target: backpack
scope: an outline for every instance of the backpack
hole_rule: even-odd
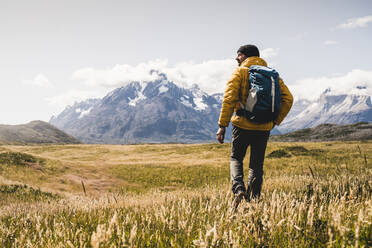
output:
[[[277,118],[280,108],[281,100],[281,95],[279,83],[279,74],[274,69],[264,66],[254,65],[249,67],[249,89],[248,95],[245,106],[240,102],[240,108],[236,113],[237,115],[246,117],[250,121],[258,123],[265,123],[273,121]]]

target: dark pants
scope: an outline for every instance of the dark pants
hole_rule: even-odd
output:
[[[240,190],[247,192],[247,196],[251,198],[259,197],[260,195],[263,178],[263,165],[267,143],[270,133],[270,131],[245,130],[234,126],[232,130],[232,148],[230,166],[230,171],[232,183],[232,190],[235,195]],[[247,190],[245,188],[244,183],[243,162],[248,146],[251,147]]]

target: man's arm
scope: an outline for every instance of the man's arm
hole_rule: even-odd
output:
[[[229,124],[232,115],[234,110],[234,108],[239,99],[239,92],[240,86],[241,76],[239,72],[239,68],[237,68],[232,74],[226,85],[226,88],[224,92],[224,96],[218,123],[220,127],[217,132],[216,134],[217,136],[217,140],[221,143],[223,143],[225,134],[226,128]]]
[[[291,108],[293,103],[293,97],[291,93],[280,77],[279,79],[279,84],[281,92],[281,105],[280,110],[278,116],[275,121],[275,124],[278,125],[282,122],[287,115]]]
[[[239,72],[239,68],[237,68],[233,73],[229,80],[228,81],[225,88],[223,101],[219,119],[218,123],[220,127],[227,127],[229,124],[232,115],[234,110],[234,108],[239,99],[239,93],[241,76]]]

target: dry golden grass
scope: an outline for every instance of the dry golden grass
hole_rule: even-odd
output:
[[[120,188],[124,189],[128,188],[129,191],[138,190],[143,191],[137,181],[136,176],[141,174],[145,171],[157,172],[170,171],[167,169],[182,169],[188,171],[192,171],[200,169],[208,170],[209,168],[216,169],[227,166],[228,146],[200,145],[130,145],[126,146],[100,145],[65,145],[63,146],[4,146],[3,149],[15,152],[20,152],[29,154],[46,159],[46,163],[43,169],[38,171],[28,168],[20,170],[13,170],[8,179],[18,180],[38,187],[70,192],[77,192],[81,191],[81,181],[83,181],[87,189],[90,193],[97,192],[103,192]],[[127,171],[135,171],[136,174],[128,179]],[[149,184],[145,190],[153,187]],[[163,185],[164,187],[175,186],[173,185]],[[177,175],[170,176],[176,177]]]
[[[188,145],[175,144],[153,145],[102,145],[0,146],[0,152],[25,153],[43,161],[37,166],[0,165],[0,247],[337,247],[348,246],[365,247],[372,246],[372,166],[369,160],[372,156],[372,142],[325,142],[321,143],[269,143],[266,155],[263,192],[259,201],[241,204],[237,212],[231,210],[232,197],[229,179],[229,145],[206,144]]]

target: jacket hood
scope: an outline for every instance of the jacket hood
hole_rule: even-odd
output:
[[[259,57],[253,56],[254,57],[249,57],[243,61],[241,65],[239,66],[242,67],[249,67],[253,65],[267,66],[267,65],[266,61]]]

